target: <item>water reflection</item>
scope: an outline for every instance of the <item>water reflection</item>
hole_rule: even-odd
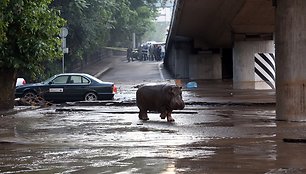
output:
[[[265,107],[213,106],[188,106],[185,110],[197,110],[191,114],[179,113],[172,114],[176,119],[175,123],[170,124],[160,119],[158,114],[150,113],[150,121],[139,121],[137,114],[133,114],[129,111],[138,111],[134,105],[130,107],[92,107],[91,111],[69,112],[54,112],[55,108],[43,109],[35,111],[31,111],[13,117],[1,118],[0,133],[0,172],[5,173],[31,172],[48,173],[159,173],[167,174],[176,173],[250,173],[280,173],[284,170],[291,171],[304,172],[306,163],[304,143],[284,143],[283,138],[304,138],[306,123],[288,123],[275,121],[275,112],[273,108]],[[127,114],[104,113],[102,111],[119,109],[123,112],[128,110]]]
[[[176,174],[176,170],[175,163],[169,163],[170,164],[167,164],[166,169],[167,170],[160,173],[162,174]]]

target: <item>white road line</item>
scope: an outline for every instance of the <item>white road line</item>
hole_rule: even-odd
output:
[[[163,75],[161,66],[163,63],[164,62],[160,62],[158,65],[158,67],[161,79],[164,81],[165,80]]]

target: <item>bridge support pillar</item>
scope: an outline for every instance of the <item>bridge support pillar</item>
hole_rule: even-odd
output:
[[[190,46],[189,44],[185,44],[181,43],[178,45],[178,49],[176,49],[176,58],[174,64],[175,62],[175,76],[176,78],[185,79],[189,77],[189,68],[188,64],[189,58],[188,60],[190,53]]]
[[[189,42],[176,42],[172,47],[166,60],[164,60],[167,68],[173,76],[174,78],[179,79],[188,79],[189,77],[189,56],[191,51],[191,46]]]
[[[236,89],[255,89],[255,85],[254,64],[254,55],[257,53],[274,53],[274,41],[272,40],[265,40],[261,41],[236,41],[234,46],[233,55],[233,88]]]
[[[189,78],[192,79],[209,79],[207,80],[216,79],[222,79],[222,68],[221,55],[219,54],[213,54],[197,53],[199,54],[194,54],[190,56],[189,61]]]
[[[306,121],[306,41],[306,0],[277,0],[276,15],[276,34],[275,32],[276,49],[276,116],[278,120],[295,121]]]

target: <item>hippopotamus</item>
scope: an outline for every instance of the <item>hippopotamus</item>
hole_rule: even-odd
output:
[[[176,121],[172,118],[171,114],[173,110],[180,110],[184,109],[185,105],[183,100],[182,97],[182,92],[181,87],[174,85],[167,84],[163,84],[161,85],[144,85],[139,88],[136,93],[136,103],[140,111],[139,112],[139,119],[144,120],[149,120],[147,113],[147,111],[156,111],[160,113],[160,117],[164,120],[167,116],[167,122],[172,122]]]

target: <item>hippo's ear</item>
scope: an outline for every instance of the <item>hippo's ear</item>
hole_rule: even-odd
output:
[[[175,86],[171,86],[170,91],[169,89],[169,93],[173,94],[171,95],[175,95],[179,92],[177,91],[180,91],[181,87]]]
[[[169,86],[168,91],[169,94],[174,94],[175,92],[175,88],[173,86]]]

